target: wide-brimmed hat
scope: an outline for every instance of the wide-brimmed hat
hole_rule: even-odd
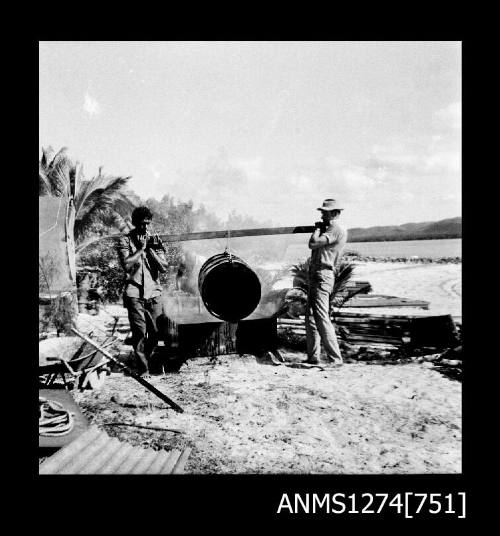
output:
[[[320,206],[317,210],[327,211],[338,210],[344,210],[343,206],[338,202],[340,201],[331,198],[323,200],[323,204],[321,208]]]

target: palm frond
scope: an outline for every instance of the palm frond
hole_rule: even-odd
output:
[[[334,296],[345,291],[348,283],[352,277],[354,269],[354,265],[346,261],[342,261],[337,268],[333,292]]]
[[[75,240],[80,241],[85,237],[85,233],[93,223],[108,218],[112,218],[112,214],[114,213],[123,217],[129,215],[134,206],[128,197],[123,194],[123,188],[131,177],[115,177],[102,175],[100,168],[100,173],[91,180],[84,183],[77,194],[75,200],[75,208],[76,212],[75,225]]]
[[[366,290],[366,287],[356,288],[351,290],[347,292],[343,295],[333,295],[331,302],[333,306],[339,309],[343,307],[348,301],[357,295],[361,293],[365,293],[367,289]],[[369,285],[369,292],[371,289],[371,285]]]
[[[51,159],[49,165],[49,166],[56,163],[60,160],[63,159],[67,159],[67,154],[68,148],[66,147],[62,147],[58,152],[52,155],[51,154]],[[53,154],[54,152],[51,147],[48,148],[51,150]]]
[[[99,202],[101,208],[111,206],[117,198],[121,196],[123,188],[131,177],[116,177],[99,174],[89,181],[84,182],[75,197],[75,209],[77,214],[82,211],[90,210],[96,202]]]
[[[46,172],[43,165],[39,162],[39,184],[38,182],[39,190],[39,196],[42,196],[47,195],[51,193],[50,181],[49,180]]]
[[[354,271],[355,265],[347,261],[341,261],[336,270],[334,286],[330,301],[331,308],[336,307],[340,308],[354,295],[362,291],[364,289],[354,289],[350,292],[347,288],[348,283],[352,278]],[[299,288],[308,293],[310,284],[309,279],[309,272],[310,258],[305,261],[294,265],[289,269],[293,276],[293,287]]]
[[[306,292],[308,292],[309,286],[309,271],[310,259],[308,259],[301,263],[294,265],[290,268],[290,271],[293,276],[293,286],[299,288],[300,288]]]
[[[103,214],[99,217],[99,222],[103,224],[106,227],[112,229],[116,229],[121,232],[127,232],[133,228],[129,219],[129,218],[122,216],[113,206],[113,209]]]
[[[48,147],[42,147],[42,156],[40,161],[40,165],[44,168],[48,168],[50,162],[51,162],[54,151],[52,147],[50,146],[46,146]]]
[[[51,194],[58,197],[65,196],[70,196],[70,175],[74,166],[73,162],[66,155],[62,155],[59,157],[55,157],[46,169],[46,173],[50,186]]]
[[[42,147],[42,156],[39,162],[39,195],[52,195],[57,196],[70,195],[68,188],[69,186],[69,178],[71,170],[74,165],[66,153],[68,149],[64,147],[56,153],[54,151],[51,146],[46,147]]]

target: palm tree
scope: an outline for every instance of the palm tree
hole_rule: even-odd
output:
[[[335,307],[338,310],[343,307],[346,302],[356,295],[361,292],[371,291],[371,285],[367,285],[353,289],[348,289],[348,283],[352,280],[355,264],[347,261],[341,261],[336,270],[334,286],[330,299],[330,312],[334,313]],[[290,270],[293,276],[293,287],[301,289],[307,296],[309,289],[309,272],[310,258],[305,261],[292,266]]]
[[[74,162],[67,156],[67,148],[63,148],[56,153],[50,146],[42,148],[42,156],[39,163],[39,196],[49,195],[57,197],[65,197],[72,209],[73,235],[74,240],[77,244],[82,242],[94,224],[98,222],[123,228],[127,223],[124,218],[126,214],[129,214],[134,205],[123,191],[130,177],[117,177],[103,174],[101,166],[97,175],[90,180],[84,180],[83,167],[79,162]]]

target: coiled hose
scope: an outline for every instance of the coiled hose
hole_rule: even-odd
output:
[[[40,397],[39,398],[39,435],[49,437],[62,436],[70,433],[74,425],[74,413],[67,411],[59,402]]]

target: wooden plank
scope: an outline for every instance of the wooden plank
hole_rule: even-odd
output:
[[[208,231],[192,233],[185,233],[174,235],[168,235],[164,234],[160,235],[161,240],[165,242],[187,241],[194,240],[221,238],[229,238],[274,235],[288,234],[311,233],[314,231],[314,226],[298,226],[296,227],[260,228],[250,229],[229,230],[215,231]]]
[[[401,328],[405,327],[410,323],[402,321],[392,321],[385,319],[343,318],[332,319],[333,323],[342,326],[352,326],[356,328],[381,328],[385,327],[390,328],[392,327]],[[305,321],[301,320],[284,320],[278,319],[278,327],[299,327],[305,325]]]
[[[277,321],[280,324],[292,324],[290,325],[302,324],[306,321],[305,320],[303,317],[298,319],[278,318]]]
[[[213,239],[259,236],[272,235],[311,233],[315,230],[315,226],[296,226],[294,227],[258,228],[252,229],[225,230],[196,232],[192,233],[168,234],[159,234],[161,240],[166,243],[173,242]],[[106,240],[115,240],[121,237],[121,232],[116,234],[89,240],[79,245],[76,249],[77,254],[87,247],[98,242]]]
[[[392,322],[387,320],[367,320],[360,318],[337,318],[331,321],[340,326],[352,326],[353,328],[366,329],[394,328],[401,328],[405,327],[409,324],[406,322],[396,321]],[[294,322],[278,320],[278,327],[297,327],[304,326],[305,322],[301,320]]]
[[[340,317],[336,317],[332,319],[339,324],[346,323],[346,324],[367,325],[392,325],[396,324],[401,325],[405,325],[409,323],[409,320],[405,320],[386,318],[355,317],[353,318]]]
[[[337,336],[343,340],[352,341],[370,341],[374,342],[379,341],[389,342],[392,344],[402,344],[402,336],[397,336],[369,334],[350,334],[345,335],[338,333]],[[300,336],[306,336],[306,330],[301,330],[295,329],[291,332]]]
[[[429,305],[427,301],[404,298],[393,296],[368,294],[363,296],[359,295],[352,298],[342,306],[346,308],[355,307],[416,307],[428,309]]]
[[[347,340],[351,341],[365,341],[380,342],[401,343],[401,337],[392,337],[380,335],[381,336],[371,335],[349,335],[345,336]]]
[[[361,318],[384,319],[399,320],[404,321],[408,321],[415,318],[421,318],[428,317],[434,315],[414,315],[408,314],[402,315],[398,315],[386,313],[365,313],[355,312],[341,311],[337,311],[331,316],[334,318]]]
[[[372,350],[387,351],[391,351],[398,350],[398,347],[393,345],[383,344],[369,343],[365,343],[367,344],[355,344],[351,345],[354,346],[358,348],[366,348]]]

